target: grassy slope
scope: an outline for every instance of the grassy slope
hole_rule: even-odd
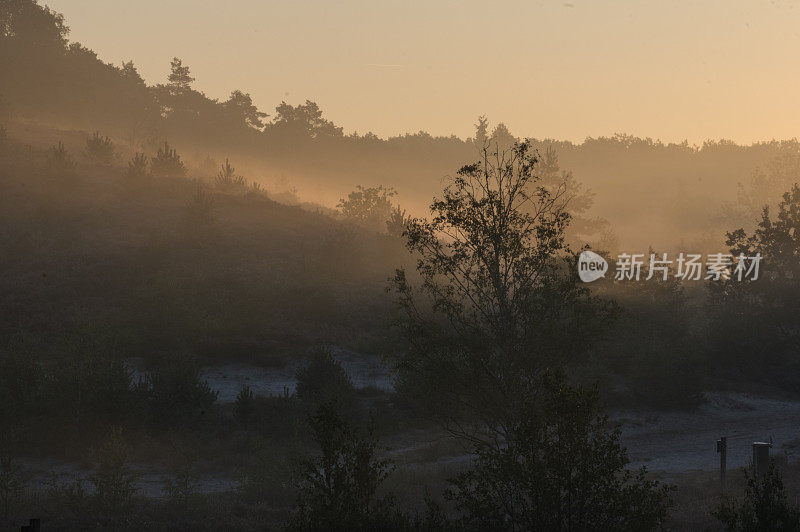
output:
[[[225,343],[235,352],[237,342],[256,347],[256,351],[320,341],[353,340],[361,332],[383,326],[374,307],[388,304],[382,290],[389,273],[405,257],[398,242],[354,229],[325,215],[277,203],[262,194],[222,194],[203,184],[213,196],[213,223],[202,228],[187,219],[187,211],[199,184],[190,179],[127,179],[120,164],[109,168],[90,163],[78,150],[77,138],[86,135],[76,132],[66,136],[78,169],[75,175],[56,175],[48,167],[45,146],[24,145],[12,140],[0,153],[0,215],[4,229],[0,235],[3,253],[0,293],[5,304],[0,309],[0,329],[6,338],[22,330],[40,334],[57,333],[78,314],[112,327],[131,355],[147,356],[160,350],[186,347],[197,350]]]

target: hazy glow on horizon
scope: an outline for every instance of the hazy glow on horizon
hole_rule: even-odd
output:
[[[281,100],[296,104],[308,99],[318,102],[327,117],[350,132],[373,132],[383,137],[422,130],[437,135],[471,136],[478,115],[487,114],[492,125],[504,121],[515,135],[579,141],[586,137],[625,133],[671,141],[728,138],[740,142],[800,137],[800,71],[795,67],[800,47],[800,6],[797,2],[732,0],[700,2],[558,1],[485,3],[471,0],[462,2],[286,1],[232,0],[225,2],[178,0],[111,2],[107,0],[41,0],[66,17],[71,39],[95,51],[105,62],[133,61],[149,85],[165,81],[172,56],[180,57],[196,79],[195,88],[214,98],[226,99],[233,89],[249,92],[261,110],[270,113]]]

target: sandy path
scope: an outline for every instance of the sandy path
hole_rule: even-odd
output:
[[[722,435],[728,437],[728,450],[727,463],[729,469],[745,466],[750,462],[752,455],[751,442],[756,441],[773,441],[772,455],[785,453],[792,462],[800,457],[800,402],[776,400],[731,393],[709,393],[705,404],[695,411],[661,413],[646,415],[633,415],[620,412],[613,413],[613,420],[624,422],[622,438],[633,466],[646,465],[648,469],[675,472],[690,470],[711,470],[719,468],[719,456],[716,452],[715,443]]]

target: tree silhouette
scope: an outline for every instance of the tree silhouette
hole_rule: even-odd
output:
[[[92,136],[86,140],[86,155],[91,159],[103,165],[110,165],[114,162],[115,154],[114,144],[108,136],[102,137],[98,132],[94,132]]]
[[[392,209],[386,222],[386,230],[389,235],[393,237],[402,237],[404,232],[405,232],[411,219],[406,213],[406,209],[402,209],[399,205]]]
[[[66,43],[69,30],[64,21],[63,15],[54,12],[46,6],[40,6],[37,2],[22,0],[4,1],[0,10],[0,42],[7,46],[26,46],[48,48],[62,48]]]
[[[504,123],[499,122],[492,133],[490,141],[497,146],[497,149],[502,151],[510,149],[517,141],[516,137],[513,136],[508,128]]]
[[[127,62],[123,62],[121,70],[121,73],[124,78],[138,85],[143,86],[146,84],[138,71],[132,60]]]
[[[235,89],[231,94],[229,99],[223,103],[223,107],[235,120],[237,124],[242,124],[253,129],[262,130],[265,126],[263,121],[268,115],[262,112],[253,104],[252,99],[249,94]]]
[[[788,504],[782,479],[773,458],[765,475],[757,476],[747,469],[743,469],[746,481],[745,498],[740,501],[730,498],[724,499],[712,513],[728,530],[757,531],[788,530],[800,530],[800,508]]]
[[[385,530],[396,529],[390,524],[393,516],[391,499],[378,497],[375,492],[388,476],[393,468],[391,461],[377,458],[377,441],[370,426],[363,435],[352,429],[339,415],[335,407],[330,404],[322,404],[309,420],[320,455],[301,462],[300,494],[296,511],[288,525],[288,530],[317,531]]]
[[[406,230],[407,246],[416,256],[421,285],[415,289],[404,270],[398,270],[394,279],[400,312],[399,324],[408,342],[408,349],[399,356],[400,387],[423,405],[436,405],[430,413],[458,436],[485,443],[506,439],[519,422],[521,402],[533,392],[536,374],[546,368],[562,364],[585,350],[605,330],[615,311],[611,304],[590,296],[573,271],[575,257],[564,243],[564,232],[570,218],[565,209],[565,187],[543,187],[535,171],[539,158],[528,142],[521,142],[508,151],[491,153],[485,148],[482,161],[464,166],[431,206],[432,220],[413,219]]]
[[[148,175],[148,159],[143,152],[136,152],[129,162],[126,172],[126,177],[142,179]]]
[[[457,475],[446,495],[458,512],[458,528],[469,530],[638,530],[657,530],[666,517],[669,488],[646,479],[644,467],[635,474],[623,468],[628,462],[619,440],[620,429],[608,429],[608,419],[599,413],[597,390],[583,390],[571,387],[562,372],[544,374],[534,395],[528,397],[523,408],[524,413],[509,440],[497,448],[478,448],[473,469]]]
[[[181,59],[174,57],[170,64],[171,71],[168,77],[168,85],[174,95],[178,95],[183,94],[191,90],[191,85],[195,80],[195,78],[191,77],[189,67],[183,65]]]
[[[151,174],[155,177],[183,177],[186,173],[186,168],[177,152],[166,140],[163,145],[159,147],[156,157],[152,158],[151,163]]]
[[[752,376],[772,370],[776,378],[797,384],[796,378],[791,380],[797,372],[784,370],[797,367],[796,354],[800,348],[800,331],[796,318],[800,312],[800,224],[800,187],[796,184],[784,194],[775,215],[765,206],[756,229],[749,235],[742,227],[727,234],[727,241],[735,267],[741,254],[748,258],[761,254],[758,279],[746,275],[740,280],[733,274],[730,279],[708,284],[711,297],[709,308],[714,325],[711,330],[717,356],[725,359],[727,366],[733,359],[738,367],[746,367]]]
[[[476,130],[475,143],[480,149],[487,144],[488,140],[488,120],[485,115],[478,116],[478,122],[475,126]]]
[[[397,194],[391,187],[378,186],[366,188],[358,184],[355,191],[351,192],[346,199],[341,199],[337,207],[346,218],[366,228],[380,232],[385,231],[385,225],[391,214],[392,206],[390,198]]]
[[[311,139],[323,137],[339,137],[343,135],[342,128],[335,125],[322,117],[322,112],[315,102],[307,100],[304,104],[293,106],[283,102],[276,107],[276,111],[271,130],[284,134],[290,139]]]
[[[229,191],[234,189],[243,187],[246,185],[246,181],[244,177],[240,175],[237,175],[235,169],[230,164],[227,158],[218,173],[214,178],[214,182],[215,186],[221,189]]]

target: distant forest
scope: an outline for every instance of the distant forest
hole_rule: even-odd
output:
[[[234,89],[225,102],[210,98],[198,89],[189,67],[178,58],[171,59],[171,73],[165,83],[147,86],[131,60],[118,66],[102,62],[95,52],[78,43],[68,41],[69,30],[62,16],[31,1],[13,1],[0,20],[0,64],[9,75],[0,76],[0,122],[41,123],[60,128],[103,132],[131,151],[154,152],[165,139],[177,146],[199,173],[205,159],[231,157],[254,181],[290,183],[304,199],[330,206],[358,184],[394,186],[410,213],[422,214],[429,198],[441,188],[441,179],[466,160],[475,159],[476,149],[487,136],[506,143],[515,137],[501,122],[491,127],[485,119],[477,119],[475,138],[435,137],[423,131],[382,139],[371,133],[345,134],[342,126],[330,122],[316,103],[310,100],[294,105],[282,101],[270,112],[257,108],[245,88]],[[688,242],[700,250],[717,250],[725,229],[754,220],[764,202],[776,203],[800,166],[797,140],[763,142],[744,147],[728,140],[706,141],[700,146],[618,134],[611,137],[587,138],[581,144],[550,139],[532,139],[532,145],[542,151],[553,149],[561,166],[587,187],[593,202],[590,214],[607,219],[621,246],[671,248]],[[25,132],[14,133],[25,141]]]
[[[673,143],[621,134],[576,142],[521,138],[503,124],[478,115],[472,138],[436,137],[422,131],[384,139],[371,133],[347,134],[311,99],[259,109],[245,87],[235,87],[224,102],[205,96],[188,65],[165,49],[171,72],[165,82],[148,87],[132,61],[108,65],[82,44],[69,42],[65,19],[36,0],[0,0],[0,529],[41,518],[47,530],[605,530],[710,529],[718,521],[733,530],[798,530],[800,511],[785,497],[781,474],[793,498],[800,483],[800,468],[785,455],[758,482],[730,475],[731,499],[718,499],[716,472],[681,470],[681,474],[631,470],[618,421],[639,431],[666,419],[651,440],[678,442],[674,455],[705,452],[715,465],[713,441],[693,434],[723,409],[730,420],[753,404],[795,405],[800,384],[800,143],[796,139],[741,145],[725,140]],[[761,266],[759,277],[677,275],[684,262],[641,269],[642,279],[581,281],[578,253],[588,246],[617,270],[623,253],[675,256],[679,253],[741,257]],[[61,484],[48,478],[61,462],[68,468]],[[659,448],[643,445],[638,455],[657,460]],[[770,425],[751,411],[750,420],[766,433]],[[796,438],[775,448],[793,452],[800,444]]]

